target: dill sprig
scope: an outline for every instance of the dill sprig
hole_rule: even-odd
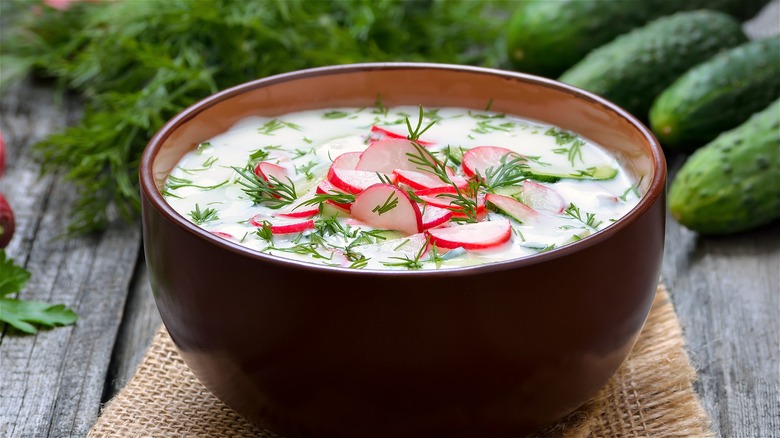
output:
[[[584,141],[580,140],[578,135],[561,130],[551,126],[544,134],[554,137],[557,145],[569,145],[569,148],[562,147],[553,149],[552,151],[557,154],[565,154],[573,167],[574,166],[577,159],[584,163],[582,152],[582,148],[585,144]]]
[[[197,188],[203,190],[213,190],[226,184],[230,181],[228,180],[223,181],[217,184],[207,186],[203,185],[194,184],[192,180],[176,177],[172,175],[169,175],[165,185],[168,190],[174,190],[185,187],[190,187]]]
[[[508,160],[509,154],[501,157],[497,166],[492,166],[485,170],[485,174],[484,179],[477,171],[477,180],[481,180],[483,184],[489,191],[493,191],[499,187],[503,187],[517,185],[523,182],[527,177],[526,169],[528,169],[527,160],[525,157],[517,155]]]
[[[436,122],[436,120],[431,121],[428,125],[423,128],[422,127],[424,116],[424,110],[421,104],[419,107],[419,114],[417,124],[415,128],[413,129],[410,122],[408,117],[404,118],[409,132],[407,139],[414,142],[420,138],[420,136],[433,126]]]
[[[372,210],[373,213],[376,213],[381,216],[381,215],[390,211],[394,209],[398,204],[399,200],[395,193],[391,192],[386,200],[382,204],[375,206]]]
[[[418,166],[418,169],[433,174],[443,182],[453,186],[455,193],[443,193],[436,196],[453,199],[450,202],[458,207],[452,211],[461,213],[465,215],[465,219],[459,218],[455,218],[456,221],[477,222],[478,193],[481,182],[477,180],[470,180],[469,183],[468,191],[464,191],[455,183],[451,179],[447,171],[446,158],[445,161],[440,161],[432,152],[415,142],[411,142],[415,148],[417,153],[407,153],[408,161]]]
[[[352,204],[355,200],[355,195],[335,190],[331,190],[327,193],[321,193],[315,194],[312,198],[302,202],[300,204],[297,208],[301,206],[318,205],[328,201],[338,204]]]
[[[579,208],[574,203],[570,203],[569,207],[565,211],[566,214],[587,226],[595,230],[603,221],[597,221],[594,213],[585,212],[585,216],[583,219],[582,213]]]
[[[269,180],[256,176],[250,164],[243,168],[232,167],[242,178],[237,179],[237,183],[243,187],[243,191],[249,196],[251,200],[257,204],[266,206],[274,209],[278,209],[295,201],[297,197],[294,184],[289,178],[284,182],[271,175]]]
[[[426,243],[420,247],[420,249],[410,258],[407,254],[403,257],[389,257],[389,259],[398,261],[392,261],[382,262],[383,265],[389,267],[404,267],[410,270],[418,270],[423,268],[423,262],[421,258],[427,247],[429,240],[426,236]]]
[[[190,216],[193,222],[198,225],[201,225],[206,222],[217,220],[219,219],[218,212],[215,208],[207,208],[203,210],[200,209],[199,204],[196,203],[195,209],[189,213]]]

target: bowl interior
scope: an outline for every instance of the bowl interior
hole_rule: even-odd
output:
[[[252,115],[273,116],[308,109],[374,106],[379,96],[384,106],[417,105],[432,107],[456,107],[503,112],[557,126],[577,133],[596,142],[612,153],[639,184],[639,191],[645,195],[661,192],[665,173],[664,160],[658,143],[644,126],[622,109],[596,96],[551,80],[515,73],[471,67],[425,64],[364,64],[315,69],[272,77],[244,84],[214,95],[185,110],[165,126],[149,144],[142,165],[142,180],[149,177],[156,188],[150,196],[164,203],[160,194],[167,176],[182,156],[204,141],[226,130],[239,120]]]

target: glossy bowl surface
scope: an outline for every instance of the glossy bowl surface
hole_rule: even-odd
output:
[[[290,436],[520,436],[567,415],[603,386],[629,353],[647,317],[653,299],[663,253],[666,167],[660,146],[647,129],[625,111],[600,98],[556,81],[510,72],[452,65],[394,63],[338,66],[308,70],[253,81],[210,96],[177,115],[156,134],[144,152],[140,170],[145,251],[153,290],[162,319],[189,367],[211,392],[248,419]],[[197,228],[167,205],[160,193],[166,176],[184,154],[247,115],[273,116],[306,109],[372,105],[380,94],[385,106],[407,105],[448,106],[483,109],[492,98],[492,109],[552,124],[592,139],[614,153],[640,184],[643,199],[628,215],[601,231],[574,244],[526,258],[479,266],[438,271],[365,271],[314,265],[254,252]]]

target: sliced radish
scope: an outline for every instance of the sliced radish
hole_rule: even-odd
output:
[[[532,208],[538,211],[545,211],[557,214],[563,212],[566,206],[564,199],[556,190],[530,180],[524,180],[522,186],[522,191],[520,195],[521,201]]]
[[[366,189],[356,197],[351,209],[352,216],[376,228],[395,230],[410,234],[414,234],[422,231],[422,219],[420,210],[417,204],[409,199],[404,191],[395,186],[387,184],[376,184]],[[389,208],[390,203],[395,205]]]
[[[317,204],[303,205],[302,204],[312,199],[317,192],[316,188],[296,199],[293,203],[278,210],[273,214],[276,216],[290,218],[309,218],[315,215],[319,212],[319,207]]]
[[[362,152],[348,152],[340,155],[333,160],[331,166],[336,168],[354,170],[360,158]]]
[[[375,184],[384,183],[376,171],[357,170],[343,169],[330,167],[327,177],[328,181],[336,188],[349,193],[356,194]],[[395,182],[395,176],[391,174],[384,174],[390,182]]]
[[[343,193],[343,191],[338,189],[334,186],[327,180],[323,180],[317,185],[316,190],[316,194],[333,194],[334,192]],[[351,204],[347,203],[338,203],[331,200],[324,201],[347,212],[349,212],[351,208]]]
[[[486,194],[486,201],[492,204],[504,213],[521,223],[527,224],[536,222],[541,214],[532,208],[513,198],[501,195],[493,194]]]
[[[275,235],[288,234],[301,232],[310,229],[314,228],[315,224],[313,219],[305,220],[295,220],[291,221],[279,220],[271,221],[267,216],[260,214],[253,216],[249,221],[250,224],[257,227],[262,227],[266,221],[270,224],[271,232]]]
[[[375,142],[368,146],[362,153],[355,169],[374,172],[391,173],[397,169],[418,171],[418,166],[409,161],[409,154],[414,155],[419,155],[418,151],[411,141],[403,139],[389,139]]]
[[[210,233],[221,238],[231,240],[235,240],[235,237],[232,235],[228,233],[217,231],[211,231]]]
[[[277,179],[279,181],[284,181],[288,179],[287,169],[281,166],[268,162],[263,161],[257,164],[254,171],[257,176],[262,178],[268,181],[272,181],[272,177]]]
[[[384,128],[379,127],[375,125],[371,127],[371,137],[373,141],[380,141],[384,139],[407,139],[406,135],[396,133]],[[416,142],[424,146],[428,146],[432,144],[431,142],[423,141],[418,139]]]
[[[430,205],[426,205],[422,213],[422,226],[423,230],[435,227],[446,222],[453,217],[453,213],[451,210]]]
[[[506,148],[493,146],[478,146],[465,152],[462,162],[462,167],[464,172],[467,176],[472,177],[478,173],[484,177],[487,169],[492,168],[496,168],[505,156],[505,161],[509,161],[515,158],[521,158],[522,156],[511,150]]]
[[[457,192],[455,187],[451,185],[444,186],[433,188],[427,189],[423,189],[415,190],[414,193],[419,196],[433,196],[441,194],[456,194]]]
[[[461,247],[468,250],[486,249],[498,246],[508,241],[511,237],[511,225],[509,221],[505,219],[500,220],[474,223],[450,227],[430,229],[426,231],[430,236],[431,243],[435,243],[438,247],[451,249]]]
[[[306,230],[315,228],[315,222],[312,218],[308,220],[290,223],[280,224],[271,224],[271,230],[274,235],[279,235],[297,233],[301,232]]]
[[[393,172],[396,176],[399,183],[403,183],[416,190],[442,189],[454,189],[453,185],[443,181],[431,173],[399,169],[394,169]],[[468,180],[462,177],[454,176],[450,176],[450,180],[462,190],[468,187]]]
[[[466,217],[467,215],[463,212],[461,207],[452,202],[456,199],[448,194],[450,193],[445,193],[434,196],[426,195],[418,195],[418,197],[430,206],[452,210],[454,217]],[[485,196],[480,193],[477,197],[476,202],[477,206],[476,213],[478,217],[484,213],[486,209],[485,204]]]

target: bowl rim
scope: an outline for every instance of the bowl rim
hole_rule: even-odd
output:
[[[274,265],[287,266],[293,265],[307,270],[348,273],[352,275],[419,275],[430,276],[470,275],[478,272],[487,272],[516,269],[543,263],[579,252],[605,241],[642,217],[665,191],[667,174],[666,162],[660,143],[645,125],[623,108],[603,98],[580,88],[550,79],[529,74],[484,67],[451,64],[416,62],[380,62],[348,64],[319,67],[284,73],[253,80],[220,91],[198,101],[181,111],[162,126],[144,148],[139,165],[139,177],[141,194],[152,206],[170,222],[224,250]],[[280,83],[313,77],[379,70],[432,70],[436,70],[489,75],[555,89],[609,110],[629,122],[649,143],[655,170],[650,184],[645,194],[629,212],[607,227],[580,240],[555,249],[523,257],[469,266],[440,269],[403,270],[389,269],[355,269],[320,264],[263,253],[246,247],[215,235],[192,223],[170,206],[157,189],[152,169],[154,160],[166,139],[180,126],[201,112],[225,100],[248,91]]]

